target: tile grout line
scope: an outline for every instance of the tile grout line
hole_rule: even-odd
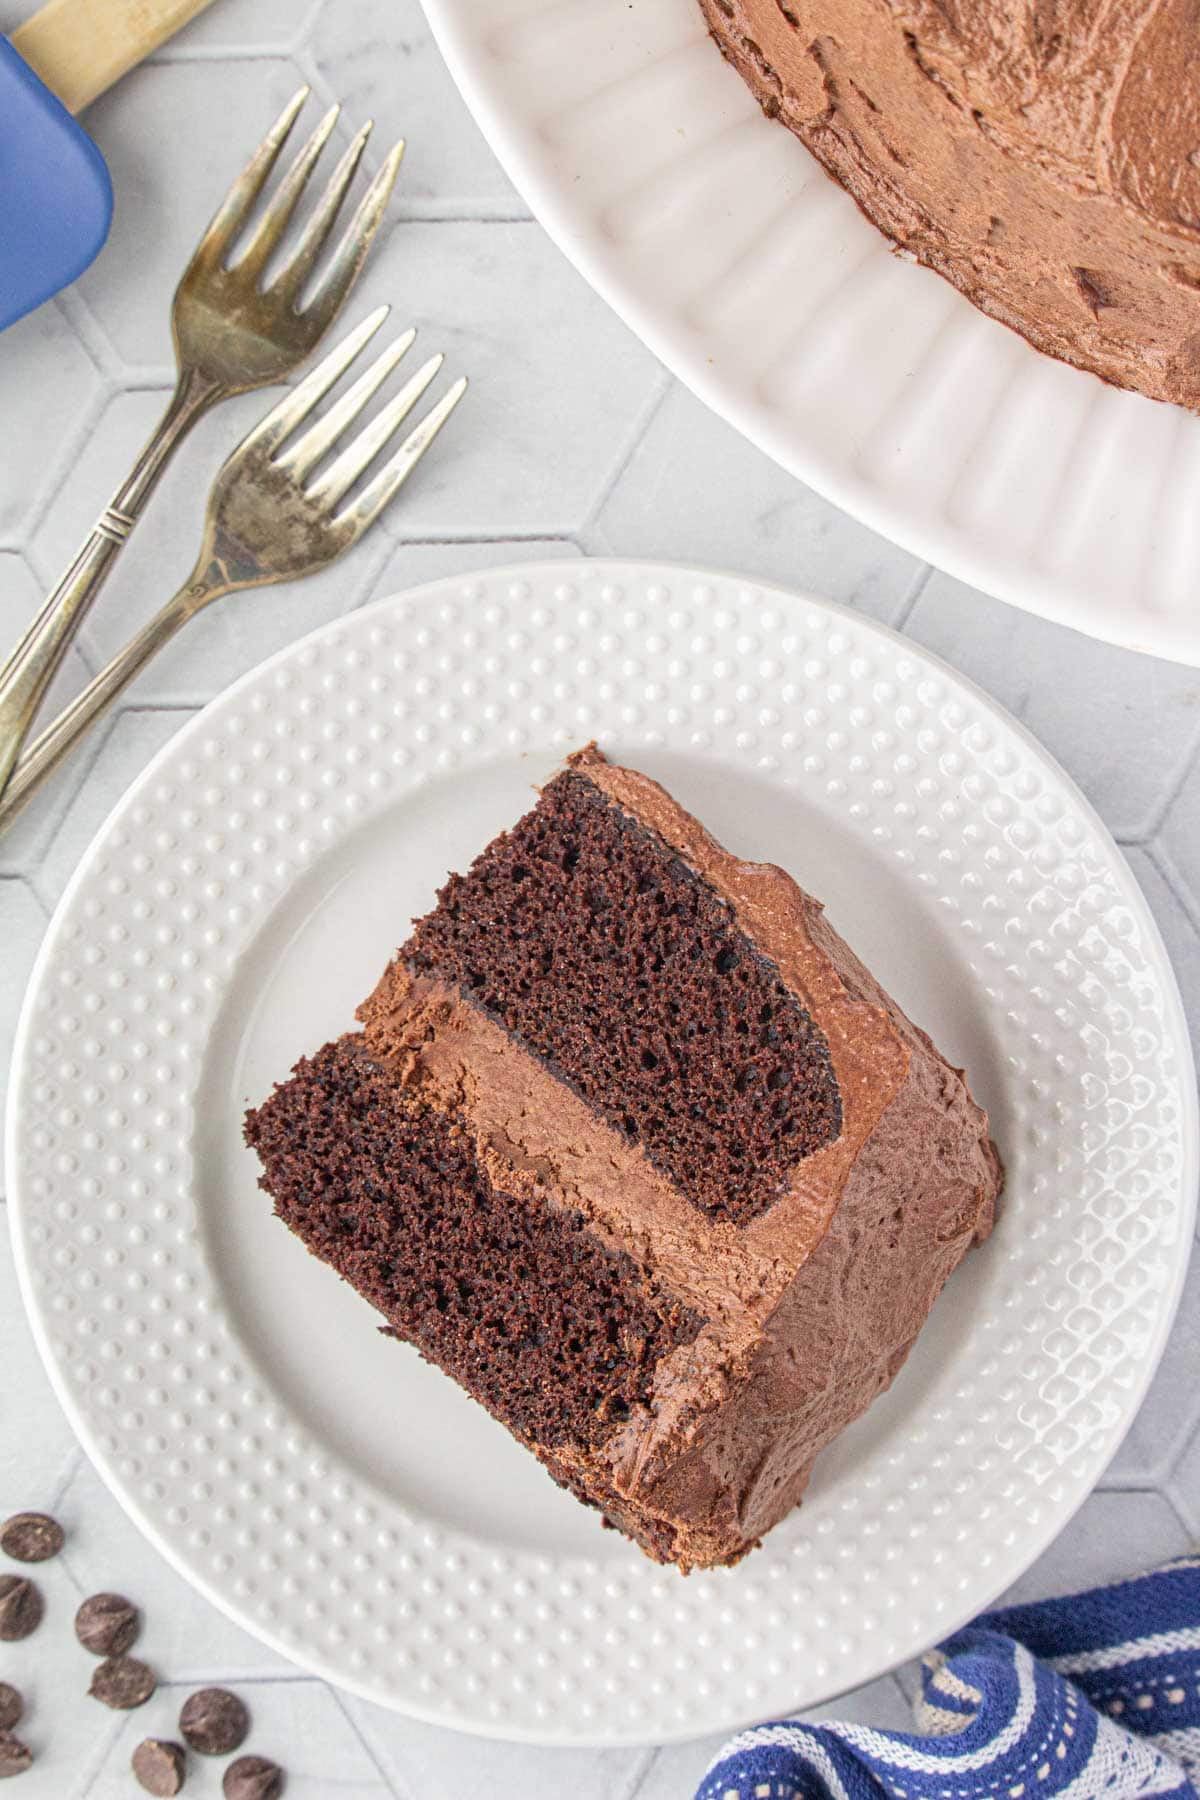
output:
[[[396,1785],[391,1775],[382,1765],[360,1724],[350,1712],[339,1689],[332,1684],[326,1684],[334,1703],[378,1774],[386,1792],[396,1800],[409,1800],[410,1789],[407,1781],[403,1782],[401,1793],[397,1793]]]
[[[398,537],[392,541],[395,548],[459,549],[473,545],[516,546],[543,543],[552,543],[579,547],[576,535],[572,531],[553,530],[500,534],[474,533],[464,536],[414,537]]]
[[[1160,1486],[1156,1491],[1164,1494],[1176,1492],[1175,1483],[1178,1475],[1196,1436],[1196,1424],[1194,1420],[1190,1425],[1186,1426],[1170,1453],[1165,1473]],[[1193,1532],[1194,1539],[1200,1539],[1200,1532]],[[1173,1507],[1177,1513],[1182,1509],[1177,1505]]]
[[[49,859],[90,775],[94,770],[117,725],[119,714],[114,714],[98,721],[97,728],[80,747],[80,755],[69,758],[63,772],[71,771],[74,763],[77,767],[74,783],[65,790],[60,813],[49,826],[49,835],[30,865],[28,878],[35,895],[41,900],[51,918],[57,907],[59,895],[52,904],[44,896],[44,890],[39,884],[39,877],[44,876]],[[36,795],[31,803],[37,805]]]
[[[67,1579],[81,1602],[87,1597],[88,1585],[83,1582],[74,1567],[71,1547],[68,1543],[67,1547],[60,1555],[60,1561]],[[57,1497],[51,1501],[50,1511],[55,1512],[61,1504],[70,1486],[70,1481],[77,1470],[77,1464],[71,1478],[61,1486],[61,1490]]]
[[[0,872],[0,888],[10,885],[20,885],[26,890],[47,926],[49,925],[52,915],[33,883],[31,876],[26,870],[15,868],[6,872]]]
[[[1193,896],[1187,883],[1178,869],[1166,846],[1158,839],[1133,844],[1129,847],[1138,848],[1155,869],[1195,931],[1200,932],[1200,900]]]
[[[1142,836],[1145,841],[1153,839],[1162,828],[1176,801],[1182,792],[1200,756],[1200,723],[1198,723],[1186,750],[1176,777],[1169,785],[1165,793],[1150,813],[1149,822]]]
[[[398,204],[394,217],[396,226],[407,224],[440,225],[453,225],[466,224],[482,226],[501,225],[531,225],[537,223],[533,214],[526,212],[461,212],[452,210],[431,212],[407,211],[402,201]]]
[[[49,1510],[54,1514],[62,1504],[64,1500],[85,1462],[85,1455],[81,1445],[77,1441],[73,1455],[69,1459],[68,1464],[56,1487],[52,1492]],[[64,1560],[64,1565],[71,1574],[69,1561]]]
[[[134,701],[118,708],[113,715],[115,720],[127,715],[170,714],[182,712],[194,712],[202,710],[207,701],[196,702],[164,700],[160,701]]]
[[[65,431],[59,455],[52,460],[47,481],[40,494],[35,495],[26,518],[23,548],[26,562],[34,567],[29,551],[62,491],[71,472],[92,440],[114,393],[118,391],[115,379],[101,378],[98,390],[84,405],[74,427]],[[97,514],[105,501],[99,501],[96,508]]]
[[[168,1690],[195,1687],[202,1684],[233,1683],[242,1687],[291,1686],[310,1685],[325,1691],[332,1691],[332,1685],[319,1677],[300,1670],[292,1671],[240,1673],[228,1664],[220,1664],[220,1674],[214,1675],[203,1663],[189,1670],[158,1679],[158,1688]]]
[[[242,47],[203,44],[169,43],[163,45],[143,61],[145,67],[174,67],[212,63],[249,64],[261,62],[300,63],[299,52],[305,48],[304,34],[308,27],[301,26],[301,36],[275,42]]]
[[[662,1755],[662,1746],[650,1746],[646,1752],[643,1760],[634,1770],[630,1784],[619,1800],[637,1800],[637,1796],[642,1792],[649,1777]]]
[[[103,1747],[98,1758],[85,1778],[83,1786],[76,1790],[77,1800],[86,1800],[104,1772],[124,1724],[123,1718],[119,1715],[109,1722],[109,1728],[103,1736]]]
[[[348,601],[328,623],[332,626],[347,619],[366,602],[394,552],[396,543],[386,515],[381,518],[377,532],[372,534],[359,549],[356,558],[351,560],[349,567],[353,569],[357,560],[359,573],[353,585],[347,580],[347,590],[351,596]]]
[[[578,528],[581,538],[598,525],[599,521],[638,451],[645,441],[656,418],[676,384],[673,377],[656,360],[655,369],[655,388],[635,419],[632,431],[611,472]]]
[[[914,574],[902,600],[898,614],[891,628],[900,634],[904,634],[913,614],[935,571],[932,564],[927,563]]]
[[[119,385],[126,371],[114,346],[80,291],[77,283],[61,291],[55,298],[55,305],[90,359],[97,373],[106,384]]]
[[[1156,1490],[1190,1540],[1194,1542],[1196,1535],[1192,1525],[1183,1510],[1182,1497],[1176,1494],[1172,1481],[1169,1477],[1160,1489]]]
[[[1101,1476],[1093,1492],[1126,1495],[1141,1495],[1162,1494],[1171,1465],[1167,1464],[1167,1474],[1159,1480],[1149,1476],[1110,1477],[1107,1472]]]

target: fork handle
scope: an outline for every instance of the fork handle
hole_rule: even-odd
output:
[[[229,584],[220,579],[218,567],[206,559],[177,593],[36,739],[16,766],[0,801],[0,832],[4,831],[34,794],[94,724],[105,713],[141,670],[201,608],[229,591]]]
[[[4,791],[31,725],[52,678],[176,449],[202,414],[222,396],[220,389],[192,374],[182,375],[163,417],[130,474],[0,672],[0,796]]]

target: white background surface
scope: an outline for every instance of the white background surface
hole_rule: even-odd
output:
[[[320,621],[430,576],[537,555],[606,552],[712,563],[827,593],[901,629],[971,675],[1029,725],[1082,786],[1128,851],[1173,955],[1195,1036],[1200,1028],[1200,674],[1106,648],[997,605],[922,567],[808,494],[668,381],[548,244],[501,176],[441,70],[415,0],[219,0],[174,47],[95,108],[88,122],[114,168],[119,212],[111,247],[77,289],[0,339],[0,631],[18,630],[123,473],[170,387],[168,296],[189,248],[233,168],[301,77],[348,103],[347,128],[373,112],[383,144],[404,132],[411,143],[392,226],[354,305],[356,314],[381,297],[476,379],[470,403],[385,533],[328,577],[216,609],[150,670],[119,712],[0,845],[0,1055],[5,1061],[24,983],[48,916],[95,828],[153,750],[234,676]],[[689,1794],[715,1744],[662,1751],[540,1752],[452,1736],[342,1698],[277,1661],[190,1593],[141,1540],[82,1460],[42,1377],[14,1290],[6,1238],[0,1238],[0,1513],[31,1505],[56,1511],[72,1534],[68,1553],[41,1572],[52,1613],[26,1645],[0,1646],[0,1672],[33,1698],[28,1739],[76,1745],[75,1797],[129,1795],[128,1752],[141,1735],[173,1729],[177,1693],[125,1719],[82,1700],[90,1670],[67,1622],[80,1596],[103,1586],[124,1589],[148,1611],[145,1652],[179,1688],[218,1679],[241,1687],[255,1712],[254,1746],[288,1764],[290,1797],[575,1796],[579,1800],[672,1800]],[[1168,1355],[1142,1414],[1096,1495],[1021,1588],[1028,1596],[1123,1572],[1180,1550],[1200,1533],[1200,1282],[1191,1280]],[[210,417],[176,467],[62,679],[60,695],[111,652],[187,570],[199,524],[199,495],[218,459],[265,404],[260,395]],[[905,1725],[904,1675],[842,1703],[842,1714]],[[188,1795],[216,1796],[217,1770],[205,1766],[189,1780]],[[22,1779],[26,1800],[52,1800],[36,1771]],[[0,0],[0,28],[13,26],[24,8]]]

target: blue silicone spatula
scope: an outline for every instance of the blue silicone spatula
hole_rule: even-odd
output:
[[[103,247],[112,215],[113,199],[109,173],[100,152],[73,116],[206,7],[211,0],[52,0],[9,38],[0,37],[0,331],[79,276]]]

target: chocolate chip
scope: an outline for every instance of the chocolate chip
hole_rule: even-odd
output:
[[[147,1738],[135,1748],[131,1761],[133,1771],[141,1787],[152,1796],[169,1798],[178,1795],[183,1787],[186,1773],[185,1752],[182,1746],[174,1742]]]
[[[250,1755],[238,1759],[225,1771],[222,1788],[226,1800],[277,1800],[284,1787],[284,1772],[278,1765],[263,1757]]]
[[[43,1617],[44,1605],[41,1593],[37,1586],[27,1578],[4,1574],[0,1579],[0,1641],[15,1641],[26,1638],[37,1628]]]
[[[63,1528],[50,1516],[34,1512],[14,1514],[0,1528],[0,1548],[6,1556],[24,1563],[39,1563],[55,1556],[62,1550],[65,1539]]]
[[[9,1731],[19,1722],[24,1710],[23,1696],[16,1688],[5,1682],[0,1682],[0,1731]]]
[[[32,1766],[33,1758],[31,1751],[23,1742],[7,1731],[0,1731],[0,1779],[16,1776],[27,1771]]]
[[[116,1656],[101,1662],[95,1671],[88,1691],[90,1695],[115,1710],[128,1710],[144,1704],[155,1692],[157,1682],[153,1671],[143,1662],[132,1657]]]
[[[84,1648],[101,1657],[123,1656],[137,1638],[140,1628],[139,1610],[123,1596],[103,1592],[85,1600],[78,1609],[75,1620],[75,1631],[78,1640]]]
[[[192,1694],[183,1706],[179,1721],[182,1734],[191,1748],[204,1755],[227,1755],[238,1749],[244,1741],[250,1726],[249,1715],[243,1702],[235,1694],[220,1688],[208,1688]]]

